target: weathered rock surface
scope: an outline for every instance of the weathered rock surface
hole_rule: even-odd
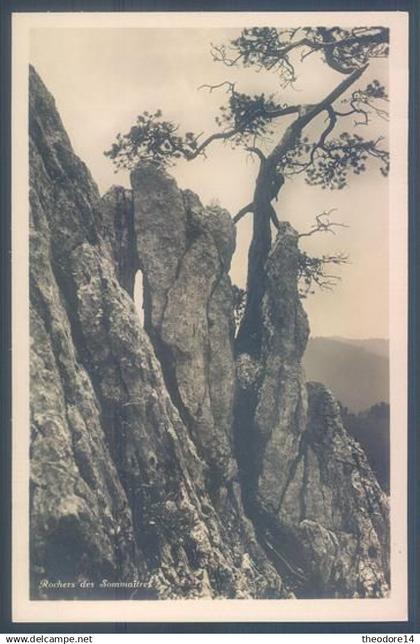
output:
[[[230,216],[220,208],[205,208],[192,192],[179,190],[172,178],[152,165],[141,165],[132,173],[132,191],[113,186],[101,199],[86,166],[75,156],[51,97],[34,71],[30,70],[31,340],[31,587],[32,598],[103,598],[291,597],[290,588],[300,597],[375,597],[387,593],[389,548],[387,502],[359,446],[345,433],[337,405],[328,390],[315,383],[306,384],[301,362],[310,329],[297,292],[298,265],[297,234],[287,223],[282,225],[268,261],[266,291],[263,303],[262,353],[259,360],[243,354],[234,359],[232,289],[228,273],[236,237]],[[137,270],[143,272],[144,329],[132,298]],[[76,587],[55,590],[39,583],[44,579],[74,583]],[[111,591],[97,588],[102,580],[128,584]],[[84,579],[97,583],[96,591],[82,591],[77,585]]]
[[[34,71],[30,73],[31,262],[32,357],[31,396],[33,429],[31,468],[31,563],[32,597],[76,598],[84,594],[79,588],[58,591],[39,586],[41,579],[78,583],[85,578],[98,584],[104,579],[120,582],[137,580],[142,587],[116,590],[117,597],[287,597],[280,578],[256,540],[253,528],[242,512],[239,485],[232,480],[211,499],[206,482],[207,464],[200,458],[184,424],[167,391],[160,366],[148,336],[142,328],[130,293],[130,270],[119,261],[119,248],[128,248],[129,237],[115,234],[130,212],[126,199],[121,223],[112,208],[121,196],[113,190],[105,199],[108,210],[102,211],[98,193],[84,164],[74,155],[51,97]],[[99,592],[86,592],[91,599]],[[109,590],[101,593],[112,600]]]
[[[262,353],[260,361],[243,353],[237,357],[238,386],[235,421],[236,442],[247,509],[253,519],[259,535],[278,568],[301,596],[326,597],[373,597],[386,595],[389,566],[388,511],[387,500],[367,462],[364,453],[343,427],[338,406],[329,391],[320,384],[310,383],[307,389],[301,363],[309,332],[309,325],[298,294],[298,236],[288,223],[282,223],[267,263],[267,282],[263,305]]]
[[[303,452],[301,478],[295,476],[294,484],[299,486],[300,506],[296,512],[296,504],[292,504],[293,489],[289,487],[284,496],[282,512],[286,520],[299,526],[299,533],[308,561],[313,562],[308,586],[338,596],[380,597],[387,594],[389,581],[389,511],[387,499],[380,487],[360,446],[347,432],[343,426],[338,405],[330,391],[320,383],[308,383],[308,410],[307,429],[304,435],[305,448]]]
[[[38,587],[41,580],[70,580],[113,578],[127,579],[137,575],[137,555],[133,531],[132,513],[103,433],[101,413],[91,380],[80,356],[84,350],[83,346],[77,347],[68,309],[73,306],[73,301],[66,301],[66,292],[58,287],[63,275],[72,270],[66,260],[84,246],[95,248],[88,240],[96,241],[94,211],[98,193],[85,166],[73,154],[52,99],[35,74],[30,72],[30,255],[31,351],[31,536],[32,594],[42,597],[58,594]],[[76,593],[69,590],[67,596],[73,597]]]
[[[98,211],[98,229],[104,240],[110,245],[112,258],[118,281],[133,299],[136,273],[140,269],[136,247],[133,214],[133,198],[132,191],[118,186],[112,186],[102,198]]]
[[[200,454],[209,465],[208,476],[213,486],[233,479],[236,473],[236,464],[233,454],[232,420],[235,373],[233,350],[234,321],[232,288],[228,274],[235,245],[235,231],[230,214],[219,208],[203,208],[197,196],[189,191],[180,191],[172,179],[151,164],[139,166],[131,175],[134,197],[134,221],[139,261],[143,270],[145,328],[149,331],[166,374],[168,389],[181,412]]]

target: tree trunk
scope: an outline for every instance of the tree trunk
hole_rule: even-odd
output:
[[[311,121],[324,111],[328,111],[334,103],[355,81],[359,79],[367,68],[367,65],[353,71],[318,104],[303,106],[299,113],[299,117],[287,128],[280,140],[266,159],[260,152],[261,165],[256,183],[253,204],[253,235],[249,253],[247,281],[247,303],[235,346],[237,354],[246,353],[254,357],[259,357],[261,346],[261,306],[265,290],[265,266],[271,246],[271,235],[270,220],[274,211],[271,202],[278,192],[283,182],[283,177],[279,182],[279,176],[276,169],[280,161],[289,150],[293,149],[303,130]]]
[[[253,234],[248,256],[247,289],[247,298],[245,310],[237,337],[236,348],[237,353],[246,353],[254,357],[259,357],[261,344],[261,329],[262,301],[265,291],[265,266],[271,247],[271,227],[270,222],[273,211],[271,201],[273,197],[273,184],[275,183],[276,171],[270,163],[262,161],[257,179],[253,203]]]

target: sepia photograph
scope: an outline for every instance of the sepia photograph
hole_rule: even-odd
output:
[[[343,13],[83,15],[22,14],[15,18],[14,87],[16,121],[14,145],[14,401],[14,594],[15,617],[24,621],[37,615],[80,619],[158,621],[170,618],[194,621],[231,618],[257,621],[291,619],[403,619],[406,611],[406,255],[407,41],[404,14]]]

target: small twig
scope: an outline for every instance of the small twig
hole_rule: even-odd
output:
[[[330,213],[338,209],[334,208],[327,211],[325,211],[315,216],[316,224],[314,224],[308,232],[298,234],[299,238],[303,237],[307,237],[312,235],[318,232],[329,232],[335,235],[333,228],[336,227],[344,227],[348,228],[349,226],[343,223],[330,221],[329,217]]]
[[[211,93],[215,90],[227,85],[231,93],[235,93],[235,85],[233,82],[229,81],[224,81],[220,83],[213,85],[207,84],[203,84],[198,87],[198,90],[204,89],[208,89],[210,94]]]

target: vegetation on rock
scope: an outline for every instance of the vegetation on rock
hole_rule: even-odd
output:
[[[280,29],[265,27],[243,29],[239,37],[229,43],[211,47],[213,59],[229,68],[242,66],[273,72],[273,81],[285,87],[296,82],[299,65],[311,55],[320,55],[325,63],[339,75],[334,88],[320,97],[316,103],[285,104],[277,94],[247,94],[240,92],[234,83],[228,80],[215,86],[203,85],[211,92],[218,89],[227,91],[227,100],[216,119],[217,131],[207,136],[190,132],[180,135],[178,124],[163,119],[162,110],[141,113],[128,133],[119,135],[106,154],[118,168],[132,168],[140,161],[150,161],[164,167],[171,165],[181,157],[190,160],[206,154],[209,147],[219,140],[257,156],[259,165],[252,202],[244,206],[235,217],[235,223],[249,213],[253,213],[253,233],[249,251],[246,306],[237,338],[237,349],[258,356],[261,348],[261,304],[265,289],[265,266],[271,246],[271,223],[278,229],[278,217],[271,201],[279,199],[279,193],[286,181],[301,173],[309,184],[335,190],[346,186],[350,173],[361,174],[366,170],[369,161],[375,161],[384,177],[389,171],[389,153],[381,145],[382,138],[370,139],[345,128],[368,124],[372,117],[386,118],[387,89],[376,80],[363,84],[363,76],[373,60],[388,56],[390,35],[384,27],[367,27],[348,30],[337,27],[323,28]],[[331,285],[324,265],[346,261],[342,256],[311,258],[304,253],[301,260],[305,294],[310,293],[313,283],[323,287]]]

